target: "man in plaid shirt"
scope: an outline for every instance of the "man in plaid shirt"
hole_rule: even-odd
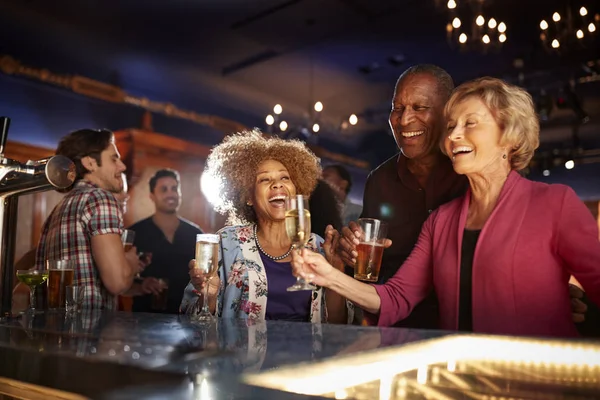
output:
[[[116,310],[116,295],[126,292],[132,285],[135,275],[139,270],[139,262],[135,247],[125,253],[121,239],[121,235],[124,230],[121,207],[113,195],[123,190],[122,174],[126,169],[115,146],[113,133],[107,130],[95,130],[83,129],[71,133],[60,140],[56,153],[68,157],[75,163],[77,175],[75,182],[68,193],[54,209],[44,224],[36,255],[36,269],[40,270],[45,269],[45,260],[76,260],[74,284],[84,286],[84,301],[83,308]]]

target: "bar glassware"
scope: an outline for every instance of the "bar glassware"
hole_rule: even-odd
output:
[[[48,309],[59,309],[65,307],[66,297],[66,286],[73,285],[75,268],[75,260],[46,260],[46,268],[48,272]]]
[[[208,303],[208,294],[209,282],[217,273],[218,267],[219,235],[213,234],[198,234],[196,237],[196,242],[195,265],[196,273],[202,276],[205,281],[203,293],[203,303],[202,308],[199,314],[193,315],[193,319],[196,321],[205,322],[211,322],[216,318],[210,313]]]
[[[290,196],[286,198],[286,205],[285,220],[286,232],[292,243],[292,251],[300,251],[306,244],[310,238],[311,232],[311,215],[309,209],[308,197],[300,195]],[[297,280],[295,284],[287,288],[287,291],[316,290],[314,285],[307,282],[302,277],[297,277]]]
[[[354,278],[362,281],[373,282],[377,282],[379,275],[384,247],[385,240],[387,235],[387,225],[386,223],[376,219],[363,218],[358,220],[358,224],[360,228],[360,234],[359,243],[357,247],[358,256],[356,262],[354,274]]]

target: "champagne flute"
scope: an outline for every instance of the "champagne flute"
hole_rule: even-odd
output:
[[[46,270],[42,271],[38,270],[17,270],[16,273],[17,279],[28,286],[30,291],[30,304],[27,312],[31,314],[36,314],[35,303],[35,291],[37,286],[45,282],[48,278],[48,271]]]
[[[290,196],[286,198],[286,205],[285,220],[286,232],[292,243],[292,248],[300,251],[306,244],[310,238],[311,232],[311,215],[309,210],[308,197],[300,195]],[[307,282],[302,277],[298,277],[295,284],[287,288],[287,291],[316,290],[315,286]]]
[[[205,281],[203,293],[203,304],[200,314],[193,315],[192,319],[196,321],[205,322],[211,322],[216,318],[209,312],[208,301],[208,290],[210,280],[216,275],[218,268],[219,235],[213,234],[198,234],[196,238],[195,268],[197,273],[203,277]]]

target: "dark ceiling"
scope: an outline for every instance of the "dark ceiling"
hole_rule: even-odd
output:
[[[313,103],[318,100],[324,103],[319,143],[330,149],[372,158],[393,152],[393,145],[387,133],[386,119],[395,80],[406,67],[418,63],[435,63],[447,69],[458,82],[484,75],[499,76],[527,86],[537,98],[543,89],[554,96],[571,80],[592,74],[582,67],[587,61],[600,59],[600,40],[586,49],[562,56],[547,54],[539,39],[539,21],[566,7],[565,0],[484,0],[484,16],[506,22],[508,40],[500,51],[484,54],[460,51],[450,46],[446,39],[447,9],[443,0],[106,0],[0,0],[0,52],[14,56],[27,63],[62,73],[80,74],[102,81],[119,85],[131,93],[174,104],[203,113],[211,113],[263,128],[265,117],[277,102],[283,106],[285,119],[294,124],[305,122]],[[582,106],[592,119],[577,132],[583,140],[593,141],[600,133],[599,82],[574,85]],[[576,114],[570,109],[553,111],[542,135],[543,141],[563,143],[570,140],[573,126],[578,124]],[[340,125],[352,112],[359,116],[359,125],[340,131]],[[591,13],[600,12],[598,1],[573,1],[574,7],[587,6]]]

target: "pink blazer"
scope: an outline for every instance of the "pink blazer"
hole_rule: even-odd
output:
[[[568,287],[569,274],[575,276],[583,286],[589,298],[596,304],[600,304],[600,244],[597,224],[590,212],[569,187],[529,181],[515,172],[511,172],[500,194],[497,205],[480,233],[473,260],[473,330],[479,333],[536,336],[578,336],[572,320]],[[389,326],[408,316],[413,308],[433,288],[439,298],[441,329],[456,330],[458,325],[460,262],[462,239],[471,195],[469,190],[464,196],[442,206],[431,214],[424,224],[418,241],[410,256],[394,276],[385,285],[374,285],[382,301],[379,318],[372,316],[371,320],[381,326]]]

